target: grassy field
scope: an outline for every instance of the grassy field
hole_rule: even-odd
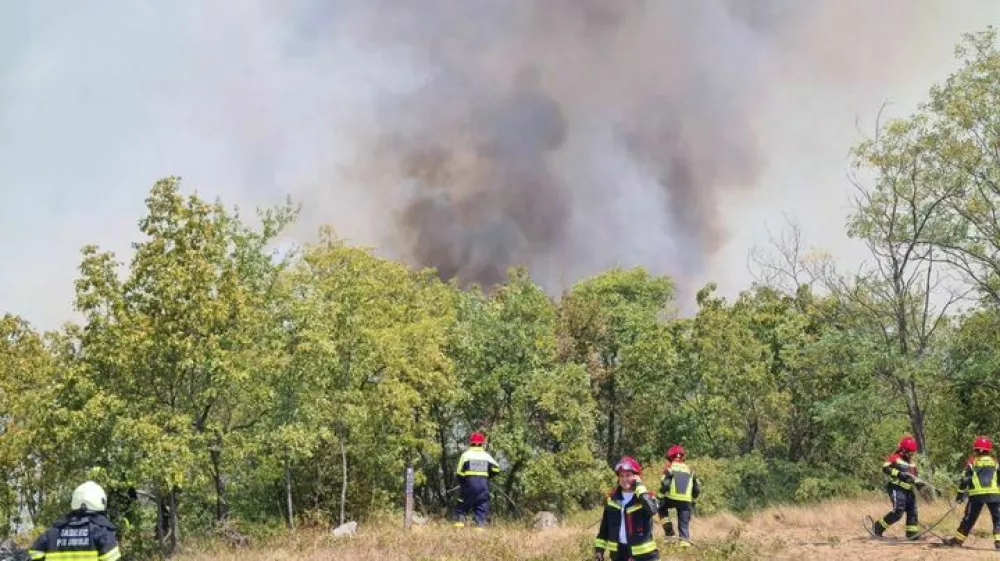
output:
[[[562,527],[548,530],[534,530],[512,525],[494,526],[484,533],[469,529],[455,530],[443,522],[434,522],[410,531],[388,524],[361,527],[356,536],[334,541],[325,532],[302,530],[293,532],[269,542],[238,550],[210,544],[193,545],[176,557],[176,561],[324,561],[347,560],[390,561],[512,561],[516,560],[575,561],[592,559],[591,545],[599,515],[595,512],[576,515]],[[964,550],[933,547],[938,538],[931,536],[922,544],[891,544],[870,540],[859,524],[864,515],[880,516],[888,507],[888,502],[874,498],[870,500],[834,502],[807,507],[777,507],[757,513],[747,519],[740,519],[728,514],[696,518],[691,526],[695,547],[686,550],[661,542],[661,558],[700,560],[728,559],[737,560],[764,559],[856,559],[860,560],[913,559],[1000,559],[1000,553],[993,553],[989,516],[985,511]],[[921,519],[924,524],[935,523],[949,508],[943,504],[921,504]],[[933,531],[940,536],[951,535],[958,523],[961,506]],[[903,530],[898,523],[888,534],[896,537]]]

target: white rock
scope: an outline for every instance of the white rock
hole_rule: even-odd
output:
[[[338,538],[354,536],[357,531],[358,525],[356,521],[350,521],[332,530],[332,534],[334,538]]]
[[[537,513],[536,513],[533,519],[533,524],[534,528],[539,529],[553,528],[559,526],[558,518],[554,513],[546,511],[542,511]]]

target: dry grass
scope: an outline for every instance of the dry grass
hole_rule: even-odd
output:
[[[217,544],[191,544],[175,561],[328,561],[351,560],[386,561],[522,561],[572,561],[592,559],[591,544],[600,514],[593,512],[574,516],[564,527],[542,531],[511,525],[497,525],[482,533],[470,529],[456,530],[441,521],[408,531],[383,523],[361,528],[355,537],[334,541],[326,532],[300,530],[247,550],[231,550]],[[884,561],[888,559],[998,559],[992,549],[987,513],[978,524],[980,530],[969,539],[969,548],[960,551],[915,544],[894,545],[868,540],[859,523],[866,514],[877,518],[888,509],[888,501],[874,497],[866,500],[829,502],[808,507],[776,507],[758,513],[746,520],[728,514],[694,518],[691,531],[698,546],[685,551],[661,542],[661,558],[697,560],[732,559],[851,559]],[[935,522],[948,510],[947,504],[921,504],[921,519],[924,524]],[[933,531],[940,535],[950,535],[957,525],[960,512],[955,511]],[[897,524],[888,535],[902,533],[902,524]]]

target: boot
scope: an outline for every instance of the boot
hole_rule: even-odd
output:
[[[666,537],[674,537],[675,535],[674,528],[672,523],[673,522],[669,520],[663,523],[663,527]]]
[[[996,550],[1000,550],[1000,540],[996,540],[998,541],[994,541],[994,546]]]
[[[942,542],[944,545],[952,547],[961,547],[963,542],[954,537],[950,536],[943,539]]]
[[[880,521],[874,521],[872,527],[872,531],[874,535],[878,537],[882,537],[885,530],[885,528]]]

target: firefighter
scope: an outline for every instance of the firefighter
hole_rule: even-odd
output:
[[[671,537],[675,536],[673,524],[669,518],[669,509],[675,509],[677,514],[679,532],[682,546],[690,545],[689,525],[693,511],[694,502],[701,493],[700,484],[692,470],[685,463],[686,453],[683,447],[679,445],[669,447],[666,456],[668,463],[661,482],[660,492],[657,496],[659,503],[659,511],[666,537]]]
[[[457,519],[454,525],[457,529],[464,527],[467,514],[471,511],[478,529],[485,528],[489,507],[489,479],[500,473],[500,467],[496,460],[484,449],[485,437],[481,432],[476,432],[471,435],[469,440],[470,446],[459,458],[456,474],[458,478],[460,489],[460,495],[455,509]]]
[[[103,487],[92,481],[86,481],[74,490],[71,500],[72,511],[65,517],[57,521],[41,535],[37,539],[27,552],[33,561],[45,560],[54,561],[60,560],[83,561],[117,561],[121,556],[117,540],[115,525],[106,517],[107,497]]]
[[[618,477],[618,485],[606,500],[598,533],[595,539],[595,561],[603,561],[606,551],[612,555],[608,561],[649,561],[659,559],[659,554],[653,534],[654,520],[658,507],[655,496],[646,488],[641,479],[641,466],[633,457],[625,456],[615,465],[615,471]]]
[[[991,456],[992,444],[991,440],[983,435],[975,438],[973,445],[973,454],[967,462],[962,479],[959,484],[959,492],[955,502],[962,503],[967,496],[968,500],[963,518],[954,537],[945,538],[944,544],[954,546],[961,546],[974,526],[984,506],[989,510],[993,525],[994,548],[1000,551],[1000,488],[998,488],[998,461]]]
[[[883,465],[882,470],[889,478],[886,489],[892,504],[892,510],[873,524],[872,530],[875,535],[882,536],[885,530],[905,515],[905,534],[907,539],[915,539],[919,532],[917,502],[913,487],[918,485],[917,477],[918,472],[913,459],[913,455],[917,450],[917,444],[914,438],[907,435],[900,440],[896,451],[888,457]]]

